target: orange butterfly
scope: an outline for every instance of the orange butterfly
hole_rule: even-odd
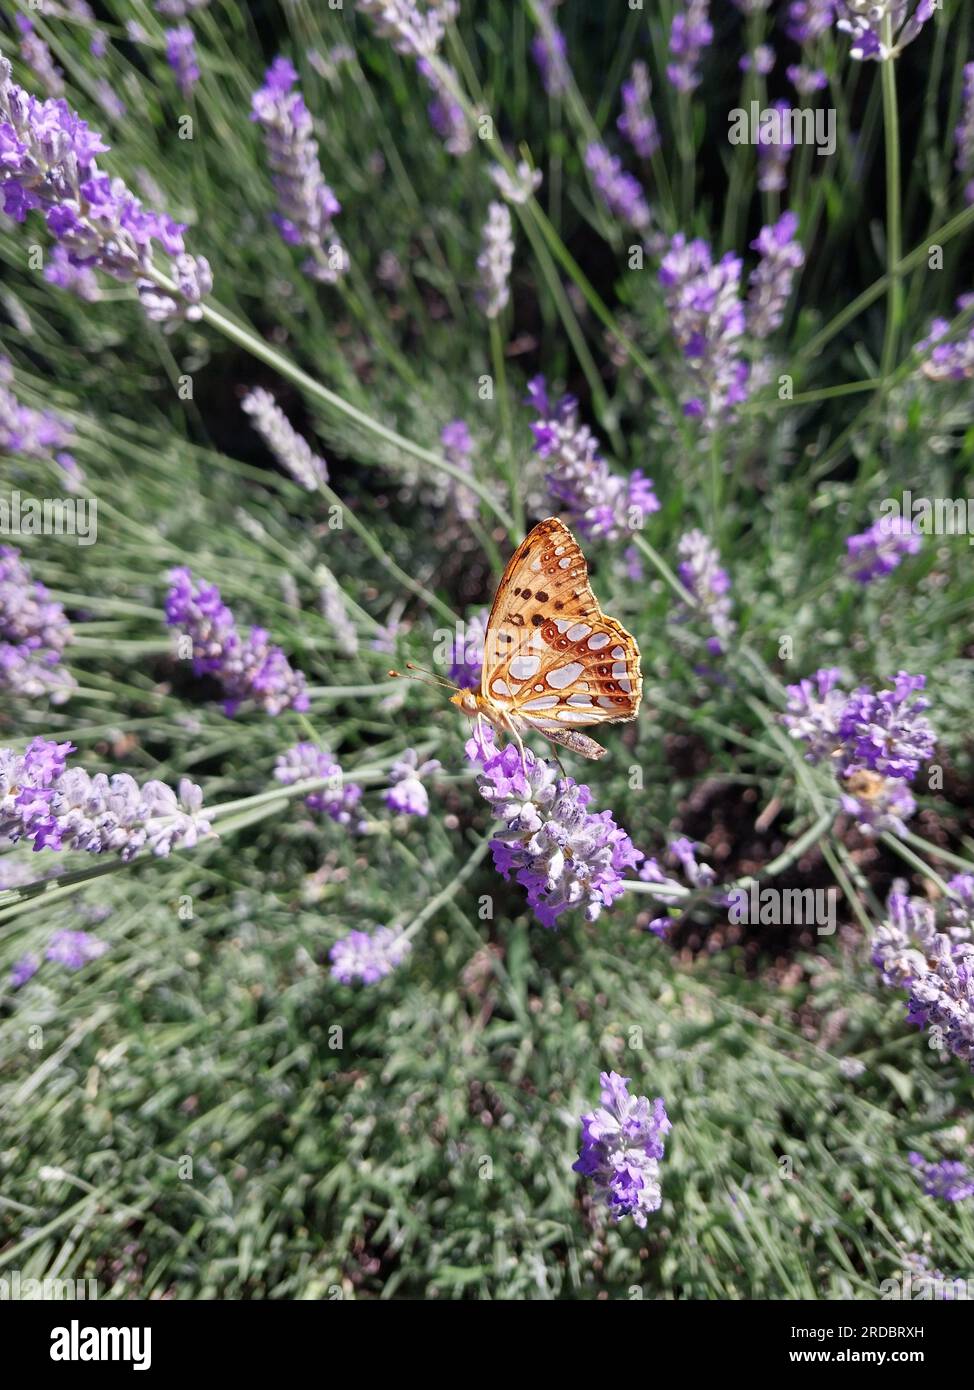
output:
[[[601,758],[607,750],[579,730],[580,726],[635,720],[642,690],[639,649],[634,638],[619,622],[603,614],[589,584],[587,565],[578,542],[560,520],[551,517],[538,523],[519,546],[504,572],[487,622],[480,692],[461,688],[451,699],[466,715],[486,719],[499,730],[512,734],[524,754],[520,734],[527,729],[535,729],[549,740],[589,759]]]

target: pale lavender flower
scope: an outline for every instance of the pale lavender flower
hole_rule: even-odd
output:
[[[477,299],[487,319],[496,319],[509,301],[509,281],[513,260],[514,247],[511,217],[507,205],[493,200],[489,205],[487,218],[482,235],[482,248],[477,260],[480,282]]]
[[[709,19],[709,0],[681,0],[683,8],[678,10],[674,17],[669,38],[669,51],[672,62],[666,67],[670,83],[679,91],[689,93],[695,90],[702,80],[699,67],[703,52],[713,42],[713,29]]]
[[[415,749],[406,749],[401,758],[390,767],[390,785],[382,795],[385,803],[393,813],[424,817],[428,814],[429,806],[428,792],[423,780],[442,767],[438,760],[432,759],[420,763],[418,754]]]
[[[757,238],[751,244],[751,248],[759,253],[759,261],[749,278],[749,293],[746,307],[747,329],[752,338],[764,339],[780,327],[792,291],[795,274],[804,264],[804,252],[796,237],[798,218],[794,213],[786,212],[774,224],[762,227]]]
[[[485,609],[466,620],[458,637],[458,645],[448,673],[449,680],[463,689],[479,690],[480,686],[483,661],[486,630],[487,610]]]
[[[89,50],[92,56],[98,59],[103,59],[106,55],[108,50],[109,42],[107,34],[100,30],[96,30],[90,41]]]
[[[32,953],[27,953],[16,961],[11,968],[10,977],[10,985],[14,990],[21,987],[39,970],[40,962],[37,956]]]
[[[603,145],[595,143],[588,145],[585,154],[585,165],[591,175],[594,184],[610,214],[624,225],[644,233],[651,223],[652,215],[638,180],[623,169],[619,159],[611,155]]]
[[[10,63],[0,57],[0,181],[7,215],[22,223],[32,211],[43,212],[48,231],[65,248],[74,264],[101,270],[123,281],[135,281],[141,297],[149,294],[158,314],[160,302],[155,284],[144,275],[154,267],[154,246],[157,242],[169,259],[184,258],[182,269],[176,268],[176,280],[195,287],[199,293],[212,282],[205,259],[186,256],[181,227],[165,214],[146,211],[121,180],[101,173],[94,158],[109,148],[63,100],[38,101],[12,81]],[[185,305],[168,298],[169,318],[190,316]]]
[[[896,569],[907,556],[917,554],[921,547],[921,537],[908,518],[896,516],[883,516],[865,531],[847,538],[846,567],[852,578],[864,586],[879,578],[884,577]]]
[[[593,795],[588,787],[558,775],[550,764],[540,761],[526,748],[523,763],[520,750],[512,743],[498,752],[490,730],[482,738],[474,737],[465,745],[468,758],[478,769],[478,787],[502,826],[490,841],[495,867],[505,878],[514,877],[527,892],[528,902],[543,927],[554,928],[561,913],[577,907],[583,908],[586,920],[593,921],[624,892],[623,870],[637,866],[643,856],[607,810],[595,815],[586,809]]]
[[[745,328],[745,311],[740,297],[742,261],[731,252],[714,264],[709,246],[703,240],[688,241],[682,233],[675,235],[662,260],[659,275],[675,338],[691,374],[692,392],[683,404],[686,415],[701,419],[708,433],[719,423],[733,417],[734,408],[747,397],[748,367],[739,352]]]
[[[918,694],[926,685],[926,676],[899,671],[892,687],[874,693],[863,686],[851,695],[840,717],[839,733],[848,751],[846,770],[854,767],[866,769],[887,777],[913,780],[922,765],[932,757],[936,742],[934,731],[924,713],[931,702]]]
[[[458,0],[430,0],[424,4],[417,0],[355,0],[356,8],[370,18],[377,37],[387,40],[399,54],[415,58],[430,57],[436,54],[448,26],[457,16],[459,9]]]
[[[172,571],[165,607],[168,624],[191,637],[194,673],[213,675],[223,686],[226,696],[224,711],[231,717],[245,700],[252,699],[267,713],[275,716],[288,707],[304,712],[309,706],[303,674],[292,669],[280,648],[270,644],[266,630],[254,626],[244,639],[237,630],[232,612],[224,603],[216,586],[196,582],[188,568],[181,567]]]
[[[284,785],[290,786],[300,782],[325,779],[328,785],[308,794],[303,801],[309,810],[317,814],[326,815],[337,823],[359,833],[366,827],[357,808],[362,795],[362,787],[346,781],[339,763],[324,745],[302,742],[276,757],[274,777]]]
[[[23,61],[32,71],[37,80],[49,96],[57,98],[63,96],[65,89],[62,70],[56,65],[50,49],[46,42],[37,34],[31,21],[23,15],[18,15],[14,18],[21,33],[20,54]]]
[[[828,79],[824,70],[810,67],[806,65],[789,65],[786,70],[789,79],[799,95],[805,97],[810,96],[826,88],[828,84]]]
[[[279,210],[273,215],[280,234],[289,245],[300,246],[312,252],[302,267],[307,275],[323,283],[334,284],[347,268],[347,255],[332,222],[342,207],[324,179],[318,159],[318,144],[313,134],[313,120],[300,92],[291,90],[299,78],[289,59],[278,56],[267,70],[264,85],[253,94],[251,117],[262,129]]]
[[[781,716],[783,725],[792,738],[805,744],[807,762],[816,763],[830,758],[840,743],[839,725],[848,697],[840,685],[843,673],[837,668],[820,668],[814,675],[786,688],[788,697],[787,712]]]
[[[209,5],[210,0],[156,0],[155,8],[158,13],[165,18],[183,18],[192,11],[204,8]]]
[[[651,481],[637,469],[627,478],[612,472],[600,454],[599,442],[587,426],[578,420],[578,404],[574,397],[566,396],[556,403],[549,400],[544,378],[538,375],[528,383],[529,400],[539,414],[539,420],[532,423],[536,451],[547,463],[546,481],[551,493],[560,503],[571,521],[586,537],[615,541],[630,537],[633,531],[642,529],[647,517],[660,507]]]
[[[331,575],[326,572],[322,578],[319,591],[319,604],[322,615],[330,625],[340,653],[347,658],[357,654],[359,647],[358,633],[347,611],[345,597],[339,585]]]
[[[853,59],[883,61],[895,58],[916,38],[938,7],[938,0],[835,0],[836,26],[852,38],[850,53]],[[886,40],[886,21],[891,20],[891,45]]]
[[[908,1022],[927,1029],[931,1035],[931,1041],[952,1053],[970,1066],[974,1066],[974,947],[969,943],[953,943],[948,935],[940,933],[935,938],[926,962],[927,969],[913,977],[910,987]]]
[[[539,71],[545,92],[550,96],[558,95],[566,91],[572,77],[566,54],[567,47],[565,38],[553,18],[554,0],[539,0],[534,13],[539,30],[531,41],[530,50]]]
[[[952,1160],[927,1161],[919,1152],[911,1151],[908,1156],[910,1165],[916,1170],[925,1195],[951,1203],[970,1199],[974,1194],[974,1174],[962,1161]]]
[[[970,180],[965,186],[965,198],[968,203],[974,203],[974,62],[967,64],[964,69],[964,89],[962,115],[955,132],[957,151],[956,167],[961,176]]]
[[[48,942],[45,953],[47,960],[64,966],[71,971],[79,970],[92,961],[101,957],[108,949],[107,943],[84,931],[76,931],[65,929],[59,929],[52,934]]]
[[[432,98],[427,107],[428,117],[433,128],[443,141],[445,149],[454,156],[460,156],[469,152],[473,144],[473,130],[456,93],[457,78],[450,68],[446,68],[450,80],[443,76],[442,68],[434,68],[426,58],[419,58],[417,69],[426,81],[432,92]]]
[[[594,1179],[595,1190],[615,1221],[630,1215],[638,1229],[646,1228],[648,1215],[662,1206],[659,1164],[664,1155],[664,1139],[672,1128],[662,1098],[652,1100],[629,1093],[629,1079],[612,1072],[600,1074],[601,1106],[581,1117],[582,1141],[578,1159],[572,1170]]]
[[[745,72],[753,70],[762,76],[767,76],[772,72],[776,64],[777,56],[773,48],[767,44],[759,44],[754,50],[753,54],[744,54],[739,61],[739,68]]]
[[[746,15],[765,12],[770,6],[771,0],[733,0],[735,7],[742,13]]]
[[[305,439],[296,432],[282,409],[278,406],[272,393],[263,388],[258,387],[250,390],[241,402],[241,407],[251,418],[252,423],[282,467],[307,491],[312,492],[328,481],[328,470],[325,461],[314,453]]]
[[[193,30],[186,24],[165,31],[166,61],[175,74],[180,91],[184,98],[188,98],[200,76]]]
[[[343,984],[361,983],[373,984],[387,976],[404,961],[411,949],[411,944],[401,929],[379,926],[370,931],[353,931],[333,945],[329,952],[332,977]]]
[[[472,473],[473,468],[471,456],[473,448],[473,442],[466,422],[458,418],[444,426],[440,436],[445,458],[456,467],[468,473]],[[478,499],[475,492],[450,478],[450,495],[459,516],[465,520],[473,520],[478,515]]]
[[[681,536],[677,546],[679,558],[678,573],[681,582],[696,601],[698,607],[683,614],[684,621],[699,613],[713,634],[707,640],[707,649],[713,656],[722,654],[735,630],[735,624],[731,616],[730,578],[719,562],[719,555],[714,545],[702,531],[695,529]]]
[[[776,114],[773,120],[761,122],[758,133],[758,187],[761,191],[782,192],[787,186],[788,167],[794,147],[789,127],[783,116],[791,110],[787,103],[779,99],[768,109]]]
[[[0,548],[0,689],[33,699],[48,698],[55,705],[70,697],[76,687],[74,679],[62,664],[64,650],[73,639],[73,633],[62,606],[50,598],[44,584],[32,580],[30,570],[15,547],[4,546]]]
[[[127,107],[111,83],[104,79],[98,79],[95,84],[94,89],[95,100],[109,119],[118,123],[124,120],[127,114]]]
[[[633,148],[639,158],[649,160],[659,147],[660,142],[658,128],[650,106],[652,86],[647,65],[640,60],[636,60],[631,67],[629,78],[621,85],[622,111],[617,120],[617,127]]]
[[[505,201],[514,205],[525,205],[541,186],[543,179],[542,171],[532,168],[524,159],[517,163],[513,176],[498,164],[490,164],[489,175]]]
[[[793,0],[789,6],[786,28],[789,37],[802,46],[808,46],[832,27],[835,19],[836,0]]]
[[[915,352],[923,357],[921,368],[922,374],[932,381],[959,381],[974,378],[974,329],[970,329],[959,338],[949,339],[951,324],[943,318],[937,318],[932,321],[927,337],[916,345]],[[960,312],[969,309],[974,302],[974,295],[964,295],[957,300],[957,307]]]

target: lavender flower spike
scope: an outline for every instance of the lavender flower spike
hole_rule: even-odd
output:
[[[650,105],[652,86],[647,65],[639,59],[632,64],[628,80],[622,84],[621,90],[623,109],[617,120],[617,128],[629,142],[640,159],[649,160],[659,147],[659,133]]]
[[[477,261],[480,278],[478,301],[487,319],[496,319],[509,301],[509,280],[513,259],[514,247],[510,212],[504,203],[493,201],[489,205],[487,222],[484,227],[482,249]]]
[[[517,163],[513,176],[509,174],[500,164],[492,164],[489,169],[491,179],[506,202],[515,205],[525,205],[540,187],[543,180],[542,171],[532,168],[524,159]]]
[[[433,759],[420,763],[416,750],[409,748],[390,770],[390,787],[382,794],[385,803],[393,813],[425,817],[429,810],[429,796],[423,780],[442,766],[438,760]]]
[[[107,943],[84,931],[61,929],[54,932],[48,942],[45,953],[47,960],[63,965],[71,971],[80,970],[87,964],[103,955],[108,949]]]
[[[632,227],[639,232],[645,232],[651,223],[652,215],[638,180],[623,170],[620,160],[610,154],[603,145],[595,143],[588,146],[585,155],[585,164],[592,177],[593,182],[610,214],[626,226]]]
[[[313,453],[306,440],[296,432],[270,391],[258,387],[249,391],[241,403],[243,410],[251,417],[253,425],[283,468],[307,491],[313,492],[328,481],[328,470],[325,461]]]
[[[556,96],[566,91],[570,83],[571,73],[566,54],[566,39],[553,19],[554,0],[539,0],[535,13],[538,30],[530,45],[531,53],[541,76],[542,84],[547,95]]]
[[[849,699],[840,718],[839,732],[848,749],[849,766],[863,768],[888,777],[912,780],[922,765],[932,757],[937,738],[924,712],[929,706],[929,701],[917,693],[927,685],[925,676],[900,671],[892,688],[873,693],[866,687],[860,687]]]
[[[914,40],[938,7],[938,0],[835,0],[836,27],[852,38],[851,58],[861,61],[871,60],[884,61],[896,58],[910,42]],[[892,42],[887,44],[887,22]]]
[[[47,696],[54,705],[69,698],[76,687],[74,679],[61,663],[64,650],[74,637],[61,605],[50,599],[44,585],[31,579],[30,571],[16,547],[0,547],[0,689],[36,699]]]
[[[706,644],[712,655],[720,655],[736,627],[731,616],[730,579],[726,571],[720,566],[718,553],[710,540],[700,530],[693,530],[683,535],[678,544],[679,563],[678,574],[683,586],[693,595],[713,633]]]
[[[423,6],[419,0],[355,0],[356,8],[371,19],[377,37],[388,40],[399,54],[416,58],[432,57],[438,49],[448,26],[457,16],[459,9],[458,0],[431,0]]]
[[[909,1161],[920,1177],[925,1195],[951,1203],[974,1198],[974,1173],[963,1163],[957,1160],[941,1160],[937,1162],[926,1161],[920,1153],[913,1151],[908,1154]]]
[[[814,764],[830,758],[839,741],[839,723],[847,701],[847,694],[838,686],[843,673],[837,668],[820,668],[814,675],[786,688],[788,699],[787,713],[781,716],[783,725],[792,738],[805,744],[807,761]]]
[[[304,800],[306,807],[314,813],[326,815],[339,824],[359,833],[366,827],[356,807],[362,795],[362,787],[346,781],[340,766],[328,749],[322,745],[305,742],[296,745],[277,757],[274,773],[276,780],[287,786],[310,780],[326,779],[326,786],[307,795]]]
[[[0,56],[0,182],[6,215],[22,223],[33,210],[43,213],[48,230],[66,250],[73,265],[102,270],[120,280],[135,283],[146,308],[155,317],[170,319],[199,317],[198,301],[213,285],[206,259],[187,256],[182,236],[183,227],[164,214],[147,212],[121,181],[101,173],[94,158],[109,147],[61,100],[38,101],[12,81],[10,64]],[[148,274],[155,269],[153,257],[155,242],[175,263],[175,279],[182,295],[187,287],[196,300],[162,295]]]
[[[313,120],[300,92],[291,92],[299,76],[288,59],[278,56],[265,73],[265,85],[253,94],[251,118],[262,127],[279,210],[273,217],[283,239],[290,245],[305,247],[311,254],[302,267],[307,275],[323,283],[334,284],[347,268],[347,254],[333,227],[333,220],[342,207],[325,181],[318,161],[318,145],[313,135]]]
[[[974,61],[964,67],[964,90],[962,116],[955,133],[957,152],[956,166],[959,173],[970,180],[965,186],[965,198],[968,204],[974,204]]]
[[[879,578],[884,577],[896,569],[907,556],[918,553],[921,547],[921,538],[908,518],[903,517],[883,516],[865,531],[847,538],[846,567],[852,578],[864,586]]]
[[[593,922],[623,891],[623,869],[636,866],[644,857],[624,831],[616,825],[609,810],[594,815],[586,810],[592,794],[588,787],[558,776],[549,764],[538,761],[528,749],[522,762],[520,750],[512,744],[498,752],[488,731],[482,741],[475,737],[466,744],[467,757],[478,767],[479,790],[502,825],[491,842],[495,868],[506,878],[514,877],[527,891],[528,901],[542,925],[553,929],[562,913],[574,907],[584,907],[586,919]]]
[[[224,603],[216,586],[196,583],[189,569],[181,566],[170,574],[171,586],[166,599],[166,617],[169,625],[183,631],[191,640],[194,671],[197,675],[210,674],[220,681],[226,693],[225,712],[232,717],[244,700],[252,699],[267,713],[276,715],[288,707],[302,712],[309,707],[303,674],[292,669],[280,648],[269,645],[267,631],[253,626],[245,640],[237,630],[232,612]]]
[[[787,211],[774,224],[763,227],[751,247],[760,254],[760,259],[749,280],[749,294],[746,309],[748,331],[753,338],[764,339],[780,327],[792,289],[794,277],[804,264],[804,251],[795,239],[798,223],[797,215]]]
[[[412,946],[402,930],[386,927],[377,927],[371,932],[353,931],[333,945],[329,953],[332,977],[345,985],[357,982],[368,984],[375,983],[388,975],[404,961]]]
[[[166,61],[175,74],[180,91],[184,98],[188,98],[200,76],[200,71],[197,60],[194,33],[188,25],[183,25],[165,31],[166,49]]]
[[[600,1074],[601,1106],[581,1117],[582,1141],[580,1155],[572,1170],[594,1179],[596,1190],[616,1222],[628,1214],[640,1230],[646,1227],[648,1214],[658,1210],[662,1203],[659,1164],[664,1154],[664,1139],[672,1128],[661,1097],[651,1102],[645,1097],[632,1095],[629,1090],[629,1079],[611,1071]]]
[[[747,397],[748,369],[739,352],[745,328],[745,311],[740,299],[741,260],[729,252],[715,265],[708,244],[700,239],[688,242],[684,234],[676,234],[662,260],[659,275],[677,343],[682,350],[692,378],[692,393],[684,403],[684,413],[701,419],[707,433],[725,420],[733,417],[734,407]]]
[[[667,67],[667,75],[672,85],[680,92],[689,93],[695,90],[702,81],[698,66],[703,52],[713,41],[713,28],[709,21],[709,0],[681,0],[683,8],[675,14],[670,32],[669,49],[672,61]]]

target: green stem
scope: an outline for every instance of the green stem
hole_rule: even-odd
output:
[[[880,373],[884,379],[891,373],[896,356],[898,339],[904,308],[904,286],[896,270],[902,257],[900,148],[895,63],[894,58],[888,58],[880,64],[881,70],[886,165],[887,251],[887,266],[890,279],[887,302],[887,312]],[[893,42],[892,15],[887,13],[883,21],[883,40],[889,48]]]

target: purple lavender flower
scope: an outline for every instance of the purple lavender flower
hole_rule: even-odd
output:
[[[567,91],[571,78],[571,73],[566,54],[567,47],[565,38],[553,18],[554,0],[540,0],[534,11],[538,30],[530,45],[532,57],[539,71],[545,92],[551,97]]]
[[[749,292],[746,309],[748,331],[753,338],[765,339],[780,326],[792,291],[794,276],[804,263],[804,251],[795,238],[798,225],[797,215],[786,211],[774,224],[763,227],[750,247],[759,253],[760,260],[749,278]]]
[[[920,371],[929,379],[936,381],[959,381],[974,378],[974,329],[969,330],[963,337],[951,341],[949,337],[951,326],[944,318],[936,318],[931,323],[927,338],[918,343],[914,351],[924,357]],[[974,302],[974,295],[963,295],[956,301],[959,312],[969,309]]]
[[[323,788],[309,793],[304,799],[304,803],[311,812],[328,816],[337,823],[359,833],[366,827],[357,809],[362,793],[362,786],[345,781],[342,769],[329,750],[322,745],[303,741],[276,758],[274,777],[285,786],[311,780],[326,779],[328,784]]]
[[[835,20],[836,0],[793,0],[789,6],[786,30],[789,37],[802,46],[808,46],[831,28]]]
[[[48,942],[45,954],[47,960],[60,964],[72,971],[80,970],[87,964],[103,955],[109,949],[106,943],[84,931],[59,929],[52,934]]]
[[[424,10],[416,0],[355,0],[356,8],[370,18],[377,36],[390,42],[395,50],[402,55],[418,58],[433,56],[439,47],[448,25],[456,18],[459,8],[458,0],[434,0]]]
[[[594,1179],[596,1193],[606,1204],[614,1220],[630,1215],[639,1229],[645,1228],[648,1214],[659,1209],[662,1203],[659,1164],[664,1155],[664,1139],[672,1128],[661,1097],[651,1102],[645,1097],[632,1095],[628,1089],[630,1079],[612,1072],[600,1074],[601,1107],[581,1117],[582,1135],[581,1149],[573,1170]]]
[[[658,128],[650,106],[652,86],[647,65],[639,59],[632,64],[629,77],[621,86],[622,112],[617,120],[617,128],[629,142],[640,159],[649,160],[660,145]]]
[[[776,64],[777,58],[775,51],[770,45],[760,44],[755,47],[753,54],[744,54],[739,61],[739,67],[741,71],[746,72],[753,70],[762,76],[767,76],[772,72]]]
[[[543,926],[553,928],[562,912],[584,906],[586,920],[593,921],[624,892],[622,870],[636,866],[644,857],[624,831],[617,826],[609,810],[594,815],[586,810],[592,794],[588,787],[558,776],[552,768],[525,749],[523,766],[520,750],[512,744],[498,752],[489,731],[481,742],[476,736],[465,745],[468,758],[478,769],[479,790],[502,825],[491,842],[495,868],[506,878],[514,877],[527,892],[528,902]]]
[[[32,953],[27,953],[16,961],[11,968],[10,977],[10,985],[14,990],[21,987],[39,970],[40,962],[37,956]]]
[[[699,66],[703,51],[713,42],[713,28],[709,21],[709,0],[682,0],[683,8],[675,13],[669,39],[669,50],[672,61],[667,67],[667,74],[670,82],[679,92],[690,93],[697,88],[701,81]]]
[[[731,617],[730,582],[729,574],[719,565],[719,554],[710,539],[701,530],[692,530],[681,537],[678,546],[679,562],[678,573],[681,582],[697,602],[698,608],[682,615],[684,620],[699,612],[712,631],[712,635],[707,640],[707,648],[713,656],[722,654],[736,627]]]
[[[253,94],[251,118],[261,126],[279,210],[273,217],[282,237],[289,245],[304,247],[312,253],[302,266],[306,274],[323,283],[334,284],[347,267],[347,254],[333,227],[333,220],[342,207],[325,181],[318,161],[318,145],[313,135],[313,120],[300,92],[291,92],[299,77],[289,59],[279,56],[265,72],[265,85]]]
[[[75,435],[74,426],[51,410],[39,411],[20,403],[12,388],[13,371],[9,359],[0,356],[0,455],[19,455],[30,459],[57,461],[63,456],[60,452],[73,442]]]
[[[848,537],[846,543],[847,551],[846,564],[851,577],[862,585],[867,585],[877,578],[884,577],[897,568],[905,557],[918,553],[921,547],[921,539],[908,518],[883,516],[864,532]]]
[[[965,198],[968,203],[974,203],[974,62],[967,64],[964,69],[964,86],[962,116],[955,132],[957,151],[956,167],[962,177],[970,179],[965,188]]]
[[[787,102],[780,100],[773,103],[769,109],[774,114],[771,120],[762,120],[758,133],[758,187],[761,191],[782,192],[787,186],[788,167],[794,148],[794,144],[786,118],[790,108]]]
[[[64,246],[57,244],[51,248],[44,265],[43,278],[49,283],[76,295],[81,300],[89,303],[96,302],[102,298],[102,292],[95,272],[89,265],[78,265],[72,259],[70,254]]]
[[[473,448],[473,442],[466,422],[460,418],[449,423],[442,428],[440,437],[446,459],[456,467],[468,473],[472,473],[473,466],[471,456]],[[450,495],[458,515],[465,520],[474,520],[478,513],[478,499],[475,492],[450,478]]]
[[[464,689],[479,690],[484,656],[487,610],[485,609],[464,622],[462,634],[459,638],[458,647],[448,674],[449,680]]]
[[[328,481],[328,470],[325,461],[314,453],[305,439],[295,431],[284,412],[277,404],[271,392],[259,387],[250,390],[241,402],[242,409],[251,417],[252,423],[282,467],[307,491],[313,492]]]
[[[806,745],[806,761],[816,763],[831,757],[840,742],[839,725],[848,697],[839,685],[843,673],[837,668],[820,668],[814,675],[786,688],[788,697],[787,712],[781,716],[783,724],[790,736]]]
[[[439,760],[431,759],[420,763],[418,754],[415,749],[407,749],[399,760],[393,764],[390,770],[390,785],[382,795],[385,803],[393,813],[425,817],[429,809],[429,796],[423,780],[441,767]]]
[[[915,39],[937,8],[937,0],[835,0],[836,27],[851,36],[852,42],[850,52],[853,59],[883,61],[897,57],[909,43]],[[892,44],[886,42],[886,24],[888,18],[891,23]]]
[[[164,214],[147,212],[119,178],[113,179],[100,172],[94,158],[109,147],[61,100],[38,101],[12,81],[10,63],[0,57],[0,184],[4,197],[4,212],[20,223],[33,211],[43,212],[48,230],[67,251],[74,264],[101,270],[123,281],[135,281],[142,303],[157,318],[199,317],[199,300],[213,285],[207,260],[186,255],[181,226]],[[154,242],[176,263],[175,277],[183,298],[179,302],[161,293],[147,274],[154,269]]]
[[[807,97],[825,89],[828,84],[828,78],[824,70],[809,67],[805,65],[789,65],[786,70],[788,78],[800,96]]]
[[[839,769],[840,804],[845,813],[855,819],[859,831],[867,838],[874,838],[885,831],[903,837],[906,833],[906,823],[916,812],[916,801],[902,779],[881,776],[868,770],[854,769],[844,772]]]
[[[427,82],[433,96],[427,107],[430,124],[443,141],[445,149],[454,156],[460,156],[469,152],[473,144],[473,132],[462,105],[457,96],[457,80],[452,70],[444,65],[434,68],[427,58],[419,58],[417,69]],[[448,79],[444,77],[444,73],[449,75]]]
[[[652,219],[652,215],[638,180],[623,170],[620,160],[610,154],[602,144],[594,143],[588,146],[585,153],[585,163],[595,186],[610,214],[624,225],[642,233],[648,229]]]
[[[291,668],[281,649],[269,643],[267,631],[253,626],[245,639],[237,631],[232,611],[224,604],[216,586],[196,583],[189,568],[181,567],[170,572],[171,586],[166,599],[166,616],[169,626],[180,629],[191,638],[194,673],[198,675],[211,674],[221,682],[227,697],[223,709],[231,718],[244,700],[252,699],[267,713],[276,715],[288,707],[303,712],[309,707],[303,674]]]
[[[488,217],[483,229],[482,248],[477,260],[480,282],[477,299],[487,319],[496,319],[509,301],[509,283],[514,251],[511,216],[507,204],[491,200],[488,210]]]
[[[910,781],[933,754],[937,737],[924,713],[930,702],[916,693],[926,686],[926,677],[900,671],[893,686],[875,693],[863,686],[851,695],[840,717],[839,732],[848,750],[849,764],[888,776]]]
[[[29,569],[16,547],[0,546],[0,689],[35,699],[46,697],[55,705],[68,699],[76,687],[74,679],[62,664],[63,652],[74,636],[60,604],[50,599],[46,589],[39,581],[32,581]]]
[[[735,406],[747,398],[748,369],[739,352],[745,328],[745,312],[740,296],[742,261],[730,252],[715,264],[709,247],[703,240],[688,241],[683,234],[675,235],[662,261],[659,276],[675,336],[693,379],[693,393],[684,403],[685,414],[701,419],[707,432],[733,416]]]
[[[633,531],[641,529],[647,516],[660,509],[651,480],[636,469],[627,479],[612,472],[600,455],[598,441],[587,426],[578,421],[578,402],[570,395],[556,402],[550,402],[544,378],[538,375],[528,383],[529,399],[541,418],[531,424],[535,437],[535,451],[548,462],[547,485],[571,521],[586,537],[615,541],[630,537]]]
[[[974,1067],[974,946],[969,943],[953,943],[946,934],[936,934],[926,972],[916,974],[911,982],[907,1021],[929,1030],[932,1041]]]
[[[381,926],[369,932],[354,930],[333,945],[329,953],[332,977],[344,984],[359,982],[367,984],[375,983],[388,975],[403,962],[412,947],[402,930]]]
[[[188,98],[200,76],[193,31],[187,24],[164,31],[166,46],[166,61],[175,74],[180,91],[184,98]]]
[[[961,1161],[944,1159],[934,1162],[926,1160],[917,1151],[911,1151],[908,1156],[910,1165],[917,1170],[925,1195],[948,1202],[957,1202],[974,1198],[974,1173]]]
[[[24,64],[30,68],[37,80],[50,97],[62,97],[65,90],[62,71],[55,63],[50,49],[46,42],[37,34],[31,21],[23,15],[18,15],[14,18],[21,33],[20,55]]]

